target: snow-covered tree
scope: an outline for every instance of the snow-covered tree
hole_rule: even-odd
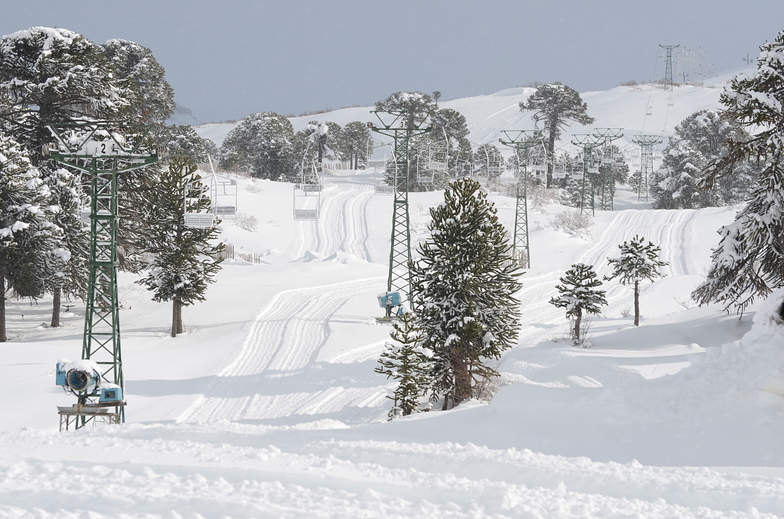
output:
[[[426,394],[431,384],[430,372],[432,368],[432,363],[429,355],[422,347],[424,336],[417,323],[416,316],[411,312],[406,312],[399,317],[398,321],[394,322],[391,338],[394,342],[387,344],[378,361],[380,365],[375,368],[375,372],[382,374],[398,382],[392,396],[388,396],[394,403],[393,407],[389,414],[390,419],[408,415],[423,410],[419,399]]]
[[[471,161],[473,156],[471,145],[468,139],[469,131],[465,116],[453,109],[443,108],[434,112],[431,119],[431,130],[428,135],[431,142],[444,146],[444,152],[448,159],[448,171],[454,171],[459,163]],[[444,188],[445,184],[436,187]]]
[[[168,168],[162,171],[153,189],[148,195],[149,204],[145,209],[145,220],[147,224],[147,232],[141,240],[141,249],[152,257],[146,276],[136,282],[145,286],[154,293],[153,300],[158,302],[172,301],[172,338],[183,332],[182,307],[204,300],[207,287],[220,269],[219,253],[223,248],[223,243],[216,243],[217,227],[197,228],[186,226],[185,213],[209,210],[210,200],[193,163],[182,157],[175,157],[168,163]]]
[[[444,396],[443,408],[448,409],[471,397],[476,381],[498,375],[487,363],[486,359],[496,359],[516,341],[519,328],[517,291],[522,287],[518,279],[522,273],[513,259],[507,231],[499,221],[494,207],[476,181],[467,178],[453,181],[444,192],[444,203],[431,209],[430,236],[417,247],[420,258],[411,265],[413,303],[424,335],[423,346],[433,352],[433,397]]]
[[[173,125],[162,128],[158,137],[159,142],[165,147],[166,153],[169,157],[186,157],[195,163],[205,163],[208,159],[207,157],[211,150],[214,155],[215,145],[211,140],[203,138],[196,133],[192,126],[188,125]]]
[[[165,70],[157,61],[150,49],[129,40],[113,39],[99,45],[115,70],[117,78],[136,94],[131,98],[131,107],[134,113],[133,119],[143,122],[161,124],[173,114],[176,106],[174,99],[174,91],[165,78]]]
[[[670,137],[668,146],[664,150],[661,168],[654,173],[650,189],[651,194],[654,198],[653,207],[662,209],[697,208],[738,203],[746,198],[758,176],[758,167],[747,161],[736,163],[733,174],[725,176],[717,182],[713,189],[698,189],[703,170],[711,163],[719,160],[728,153],[724,143],[730,140],[748,140],[748,134],[728,119],[711,110],[701,110],[689,116],[676,126],[674,135]]]
[[[47,279],[62,270],[62,264],[67,258],[67,252],[57,247],[63,232],[50,219],[51,213],[58,209],[50,205],[50,193],[48,187],[41,180],[39,171],[33,167],[24,149],[12,138],[0,133],[0,342],[7,342],[5,307],[6,294],[9,289],[21,297],[40,297],[45,291]]]
[[[594,119],[587,114],[587,104],[581,98],[578,92],[559,82],[551,84],[542,85],[526,100],[519,103],[520,111],[533,111],[532,117],[536,125],[542,122],[544,127],[543,129],[548,157],[555,157],[555,143],[560,137],[563,130],[573,122],[588,125],[593,123]],[[547,188],[553,187],[553,164],[549,160],[547,175]]]
[[[758,183],[748,197],[748,204],[738,212],[733,223],[720,229],[721,241],[712,256],[712,264],[705,282],[694,291],[692,297],[701,304],[716,302],[724,304],[727,309],[733,305],[740,313],[758,296],[767,296],[773,289],[784,286],[784,116],[784,30],[773,40],[762,45],[755,72],[737,76],[719,98],[723,105],[722,118],[749,130],[752,135],[744,137],[732,137],[727,140],[727,154],[707,167],[702,186],[710,189],[725,177],[734,175],[738,165],[753,161],[761,164]]]
[[[89,225],[80,218],[81,210],[88,207],[87,198],[79,183],[79,178],[67,170],[61,168],[54,171],[45,178],[44,182],[49,191],[49,205],[53,209],[51,219],[62,232],[57,241],[55,249],[62,261],[53,263],[54,271],[46,279],[47,291],[53,295],[51,326],[58,327],[60,322],[60,310],[62,296],[84,299],[87,288],[89,249]]]
[[[580,263],[571,266],[560,279],[561,284],[556,286],[560,296],[551,298],[549,302],[559,308],[565,308],[567,318],[572,319],[574,323],[571,333],[572,340],[574,345],[582,344],[586,337],[581,337],[581,329],[583,314],[597,314],[601,312],[601,307],[607,305],[606,292],[598,289],[602,284],[592,266]]]
[[[504,168],[505,162],[500,152],[496,146],[492,144],[483,144],[478,147],[473,156],[474,165],[473,168],[474,174],[484,177],[491,178],[500,176]]]
[[[61,28],[35,27],[5,36],[0,39],[0,113],[0,125],[26,149],[34,166],[39,167],[44,159],[42,152],[43,144],[49,144],[54,140],[46,124],[86,118],[117,118],[131,111],[135,94],[129,85],[120,81],[112,65],[100,47],[77,33]]]
[[[224,156],[220,164],[227,169],[236,169],[249,172],[253,177],[280,181],[295,180],[299,163],[294,154],[294,132],[290,120],[274,112],[261,112],[250,115],[235,128],[228,133],[221,148]]]
[[[365,123],[358,121],[353,121],[346,124],[343,128],[343,137],[342,146],[340,152],[341,159],[347,161],[351,165],[351,169],[359,169],[365,167],[372,153],[374,142],[370,130]]]
[[[646,245],[644,237],[636,236],[631,240],[623,242],[619,247],[622,253],[619,258],[608,258],[608,262],[613,268],[613,272],[610,276],[606,276],[604,280],[611,280],[617,278],[622,285],[633,285],[634,299],[634,325],[639,326],[640,309],[639,304],[639,288],[640,282],[647,279],[651,281],[664,276],[659,269],[668,265],[668,262],[659,260],[660,247],[655,245],[650,240]]]

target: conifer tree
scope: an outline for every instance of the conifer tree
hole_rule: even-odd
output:
[[[365,123],[358,121],[353,121],[346,124],[343,128],[343,137],[342,146],[340,152],[341,159],[349,162],[351,169],[360,169],[365,167],[372,153],[374,142],[370,130]]]
[[[51,326],[58,327],[60,322],[60,309],[62,296],[84,299],[87,288],[89,250],[89,225],[80,219],[81,209],[88,206],[86,198],[76,176],[67,170],[62,168],[54,171],[45,178],[44,182],[49,191],[49,206],[58,208],[52,215],[52,220],[62,232],[56,245],[56,250],[60,251],[62,261],[51,265],[57,269],[47,277],[47,291],[53,295]]]
[[[187,158],[175,157],[168,163],[168,168],[162,171],[154,189],[149,194],[149,202],[145,210],[145,218],[149,230],[141,240],[142,250],[150,254],[153,259],[148,265],[147,276],[136,282],[145,286],[154,293],[153,300],[158,302],[172,301],[172,338],[183,332],[182,307],[204,300],[207,287],[220,269],[219,253],[223,250],[223,243],[213,244],[217,236],[217,227],[195,228],[186,226],[185,213],[209,210],[210,202],[195,166]],[[195,192],[203,195],[191,198]],[[186,191],[188,191],[188,203],[186,208]]]
[[[546,137],[547,157],[555,157],[555,143],[560,137],[563,130],[570,125],[570,122],[577,122],[583,125],[590,125],[596,120],[587,114],[587,104],[581,98],[578,92],[559,82],[551,84],[542,85],[524,102],[519,103],[520,111],[533,111],[533,119],[537,125],[542,121],[544,126],[543,130]],[[552,161],[548,161],[547,182],[547,188],[553,187],[553,166]]]
[[[724,106],[723,117],[749,131],[749,136],[728,138],[726,155],[713,163],[705,170],[701,187],[710,188],[727,176],[733,176],[738,166],[750,161],[759,162],[761,166],[758,183],[748,197],[748,204],[738,212],[733,223],[720,229],[721,240],[712,255],[712,263],[705,282],[693,292],[692,296],[700,305],[712,302],[724,303],[726,310],[733,305],[740,313],[758,296],[766,296],[774,289],[784,286],[784,116],[784,88],[784,30],[773,41],[763,44],[757,62],[757,69],[754,73],[737,76],[720,96],[720,101]]]
[[[63,262],[67,260],[68,252],[57,247],[63,233],[51,220],[52,212],[57,211],[58,207],[50,205],[50,192],[41,180],[39,171],[33,167],[23,148],[10,137],[0,133],[0,342],[7,342],[5,307],[6,293],[10,289],[19,297],[39,297],[44,294],[46,280],[62,269]]]
[[[579,263],[571,266],[560,279],[561,285],[555,285],[561,295],[552,298],[549,302],[559,308],[566,308],[566,317],[574,320],[574,325],[571,331],[572,340],[574,345],[582,344],[586,337],[581,337],[581,329],[583,313],[592,314],[597,314],[601,312],[601,307],[608,304],[605,296],[606,292],[597,288],[603,284],[598,278],[592,266]]]
[[[650,241],[645,245],[645,239],[636,235],[631,241],[626,241],[619,245],[621,256],[617,258],[608,258],[608,262],[614,268],[611,276],[605,276],[604,280],[611,280],[617,277],[622,285],[633,285],[634,297],[634,325],[639,326],[640,309],[639,304],[639,283],[646,279],[652,281],[657,278],[664,276],[659,269],[669,263],[659,260],[660,247],[655,245]]]
[[[516,342],[519,325],[519,302],[514,295],[521,287],[518,278],[522,273],[513,259],[507,231],[499,221],[494,207],[476,181],[465,178],[452,182],[444,192],[444,203],[431,209],[430,237],[418,246],[419,260],[412,263],[411,268],[413,304],[425,337],[423,345],[433,353],[433,397],[444,396],[443,408],[448,409],[471,397],[477,380],[498,376],[486,363],[486,359],[496,359]]]
[[[229,132],[224,141],[221,150],[224,156],[221,160],[221,164],[224,168],[245,171],[257,178],[285,181],[296,180],[298,159],[294,154],[294,142],[295,138],[293,127],[288,119],[274,112],[263,112],[250,115],[235,128]]]
[[[391,337],[394,342],[388,344],[378,361],[380,365],[375,368],[376,372],[398,381],[398,385],[395,389],[393,395],[386,397],[394,401],[393,409],[389,412],[390,419],[408,415],[420,411],[420,397],[425,395],[431,384],[430,372],[432,363],[429,356],[422,348],[423,334],[417,323],[415,315],[411,312],[406,312],[401,315],[398,320],[394,322]]]
[[[474,167],[474,173],[480,176],[490,178],[500,176],[504,168],[505,162],[500,152],[496,146],[492,144],[483,144],[477,148],[473,155]]]

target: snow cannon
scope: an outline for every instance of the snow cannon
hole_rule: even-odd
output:
[[[381,323],[388,323],[395,319],[392,315],[392,309],[397,308],[396,315],[400,313],[399,311],[402,305],[402,300],[399,292],[385,292],[377,296],[378,300],[380,306],[385,309],[385,317],[377,318],[377,321]]]
[[[66,392],[76,395],[82,400],[88,397],[97,395],[101,384],[101,377],[97,364],[89,360],[83,360],[71,362],[60,360],[56,366],[56,384],[63,387]]]

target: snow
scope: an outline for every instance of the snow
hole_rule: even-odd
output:
[[[492,401],[470,401],[449,412],[433,411],[387,422],[393,382],[373,371],[392,329],[374,321],[383,314],[376,296],[386,289],[392,199],[372,194],[377,177],[363,172],[326,175],[319,221],[294,221],[291,216],[293,185],[238,177],[238,212],[257,218],[256,233],[224,219],[221,236],[239,252],[259,254],[262,262],[226,261],[205,301],[182,310],[187,332],[175,339],[169,337],[171,306],[152,302],[152,294],[134,282],[139,276],[119,274],[127,424],[58,433],[56,407],[76,402],[53,383],[56,359],[80,356],[85,306],[78,302],[62,314],[63,327],[49,329],[50,300],[8,302],[8,342],[1,344],[0,517],[75,518],[369,517],[784,517],[784,327],[780,313],[784,292],[778,291],[740,319],[715,307],[693,307],[688,295],[705,277],[720,226],[732,223],[737,207],[655,212],[628,190],[619,188],[614,212],[596,211],[590,238],[572,237],[549,223],[568,208],[546,204],[529,212],[531,267],[523,277],[520,342],[494,368],[501,373]],[[641,285],[641,326],[632,326],[632,289],[613,281],[603,283],[609,305],[590,322],[590,348],[571,348],[564,312],[548,303],[566,269],[578,262],[592,265],[600,279],[612,272],[606,258],[617,255],[618,245],[638,234],[661,247],[665,278]],[[439,104],[465,110],[480,139],[526,122],[511,108],[507,119],[479,115],[484,104],[488,115],[518,103],[520,88],[491,95]],[[606,126],[644,110],[646,93],[622,87],[586,95],[590,113]],[[412,248],[425,237],[430,208],[443,202],[442,192],[410,194]],[[703,108],[716,108],[717,88],[683,87],[682,116]],[[507,228],[513,225],[515,200],[492,191],[489,197]],[[340,120],[341,111],[306,118],[311,120],[361,121],[354,107]]]

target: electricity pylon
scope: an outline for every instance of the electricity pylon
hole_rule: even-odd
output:
[[[600,209],[612,211],[615,188],[615,160],[612,142],[617,139],[623,136],[623,128],[594,128],[594,133],[604,138],[603,163],[600,169],[600,179],[601,183],[600,194]]]
[[[573,134],[572,144],[583,148],[583,174],[581,190],[580,211],[583,214],[589,214],[594,217],[595,211],[595,201],[596,181],[599,174],[598,165],[594,167],[590,165],[590,161],[594,160],[594,151],[600,148],[604,145],[605,139],[603,136],[595,134]],[[590,205],[588,202],[588,196],[590,193]],[[591,174],[590,183],[588,178],[589,174]]]
[[[649,176],[653,170],[653,146],[663,142],[662,137],[657,135],[637,135],[632,138],[632,142],[641,146],[640,186],[638,188],[638,201],[642,199],[643,191],[645,200],[648,201],[648,186]]]
[[[528,218],[527,198],[528,168],[529,150],[536,147],[542,146],[542,130],[503,130],[502,132],[508,140],[499,139],[499,143],[513,148],[517,159],[515,163],[517,177],[515,219],[513,242],[513,256],[523,268],[530,268],[530,252]]]
[[[428,132],[432,129],[427,125],[430,119],[421,112],[399,110],[386,112],[372,111],[378,118],[379,126],[371,125],[372,131],[394,138],[394,158],[395,168],[392,179],[393,187],[393,215],[391,239],[389,268],[387,292],[397,291],[411,300],[410,288],[411,284],[409,266],[411,260],[410,235],[410,221],[408,203],[410,161],[409,160],[409,148],[411,138]],[[381,116],[381,112],[392,117],[386,123]]]
[[[68,123],[49,125],[59,149],[50,152],[50,158],[56,162],[90,174],[90,246],[89,271],[82,353],[82,359],[92,360],[99,366],[101,375],[104,379],[120,386],[124,392],[124,379],[122,366],[117,279],[117,234],[119,218],[118,187],[118,176],[122,173],[147,166],[157,161],[157,155],[146,143],[148,127],[108,121]],[[121,421],[125,421],[124,407],[118,407]]]

